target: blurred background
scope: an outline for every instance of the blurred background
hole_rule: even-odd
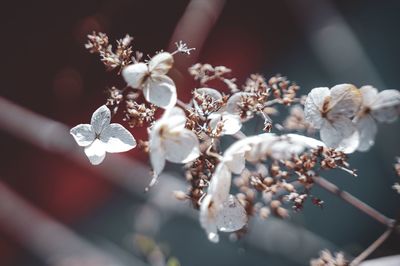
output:
[[[71,0],[67,1],[7,1],[2,4],[0,20],[1,40],[0,138],[0,266],[66,265],[70,266],[135,265],[156,265],[164,257],[173,265],[178,265],[174,257],[183,265],[308,265],[310,257],[318,257],[318,251],[325,248],[344,251],[350,256],[356,256],[385,230],[383,226],[324,191],[317,189],[313,193],[326,201],[323,210],[309,204],[301,213],[293,213],[287,222],[273,218],[263,221],[254,218],[250,223],[249,235],[233,243],[226,234],[218,245],[209,242],[199,224],[196,212],[190,209],[188,203],[175,200],[171,191],[187,187],[178,167],[171,167],[151,193],[143,193],[149,181],[147,158],[137,149],[122,155],[109,155],[100,167],[91,166],[66,129],[81,123],[88,122],[93,111],[105,102],[105,88],[122,83],[113,72],[106,72],[98,57],[85,51],[86,35],[94,30],[107,33],[112,41],[123,37],[127,33],[134,37],[133,48],[149,54],[161,49],[172,49],[174,41],[183,40],[197,49],[190,57],[179,57],[171,74],[176,80],[180,98],[187,101],[194,84],[187,73],[187,67],[196,62],[228,66],[241,84],[250,73],[259,72],[267,77],[280,73],[297,82],[305,93],[317,86],[332,86],[339,83],[352,83],[358,86],[369,84],[381,89],[399,89],[400,79],[398,64],[400,56],[400,3],[396,1],[270,1],[200,0],[182,1],[120,0],[84,1]],[[400,123],[380,124],[375,146],[369,152],[353,154],[351,161],[353,167],[359,169],[359,177],[355,178],[339,171],[327,177],[340,187],[351,192],[389,217],[398,218],[400,213],[400,196],[390,188],[397,181],[392,165],[400,152],[399,135]],[[400,253],[400,238],[394,234],[372,255],[376,257]],[[136,139],[145,138],[145,130],[131,129]]]

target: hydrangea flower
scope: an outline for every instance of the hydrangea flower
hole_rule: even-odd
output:
[[[202,201],[200,207],[200,222],[207,234],[209,240],[215,243],[219,242],[218,230],[224,232],[233,232],[242,228],[247,222],[247,215],[245,210],[235,196],[229,194],[231,179],[231,173],[225,164],[222,163],[217,166],[209,187],[208,192]]]
[[[359,151],[367,151],[374,143],[375,136],[377,132],[377,126],[376,121],[390,123],[396,120],[400,113],[400,92],[396,90],[385,90],[378,93],[377,89],[371,86],[362,86],[360,90],[363,102],[360,111],[354,119],[356,125],[360,135],[360,142],[358,148]]]
[[[173,80],[166,75],[172,66],[174,61],[172,55],[167,52],[161,52],[150,59],[149,63],[138,63],[132,64],[124,68],[122,72],[122,75],[129,86],[139,89],[142,89],[144,96],[147,101],[165,109],[169,107],[174,106],[177,100],[176,89]]]
[[[165,112],[161,119],[156,122],[150,132],[149,146],[150,158],[155,176],[158,176],[162,171],[165,165],[165,160],[176,163],[187,163],[197,158],[200,154],[199,141],[196,135],[192,131],[185,128],[186,118],[183,110],[177,107],[173,107]]]
[[[305,104],[305,119],[315,127],[315,128],[320,129],[320,135],[321,139],[327,146],[341,150],[347,153],[351,153],[357,149],[359,142],[359,137],[357,129],[350,119],[359,111],[362,99],[360,91],[354,86],[350,84],[341,84],[335,86],[330,89],[325,87],[314,88],[308,95]]]
[[[210,182],[207,194],[202,201],[200,207],[200,223],[205,230],[210,241],[215,242],[219,241],[218,231],[227,232],[232,232],[241,229],[247,222],[247,215],[245,209],[236,198],[230,192],[232,173],[237,174],[241,174],[245,167],[246,161],[256,161],[265,159],[266,155],[278,160],[290,158],[294,154],[298,154],[302,152],[306,149],[316,148],[320,146],[326,146],[322,142],[311,138],[295,134],[291,134],[280,136],[270,133],[266,133],[258,135],[244,138],[234,143],[225,151],[216,168]]]
[[[232,135],[236,133],[241,129],[242,125],[240,114],[240,110],[238,104],[241,99],[245,93],[243,92],[239,92],[232,95],[228,100],[225,106],[221,108],[216,112],[211,113],[208,117],[210,120],[209,125],[212,129],[216,129],[219,122],[223,122],[222,133],[224,135]],[[195,91],[200,94],[207,95],[212,98],[216,101],[222,100],[222,96],[220,92],[214,89],[210,88],[200,88]],[[199,108],[197,102],[193,101],[196,109],[201,113],[201,108]]]
[[[72,135],[79,146],[85,147],[84,150],[85,154],[93,165],[98,165],[104,160],[106,152],[113,153],[128,151],[136,146],[136,141],[129,131],[119,124],[115,123],[110,124],[111,116],[110,110],[104,104],[93,113],[90,124],[81,124],[76,126],[70,130],[70,134]]]

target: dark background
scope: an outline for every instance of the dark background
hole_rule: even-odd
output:
[[[215,25],[209,33],[204,45],[198,52],[198,61],[230,67],[241,84],[250,73],[259,72],[269,76],[280,73],[297,82],[305,93],[317,86],[332,86],[339,83],[353,83],[358,86],[370,84],[380,89],[398,89],[400,82],[398,70],[400,39],[400,3],[396,1],[261,1],[227,1]],[[1,38],[1,73],[0,96],[43,116],[71,126],[88,121],[92,112],[105,101],[104,88],[118,82],[115,73],[105,72],[97,56],[89,54],[84,48],[87,34],[93,30],[106,32],[112,41],[127,34],[134,36],[134,48],[150,54],[168,47],[172,34],[189,1],[159,1],[129,0],[71,1],[7,1],[2,3],[0,20]],[[133,235],[143,199],[100,178],[91,169],[77,165],[66,158],[42,150],[15,137],[0,126],[0,180],[26,201],[95,244],[109,243],[129,254],[138,254],[126,242],[127,237]],[[153,237],[169,247],[169,253],[174,255],[185,265],[300,265],[304,263],[253,248],[241,242],[231,244],[225,237],[218,246],[208,242],[198,222],[174,215]],[[359,169],[359,177],[354,178],[341,172],[333,173],[329,179],[392,218],[399,215],[400,197],[390,187],[396,180],[392,165],[399,154],[399,121],[391,125],[380,125],[375,146],[367,153],[357,153],[352,156],[352,166]],[[339,249],[355,256],[384,231],[383,226],[323,191],[315,190],[327,202],[323,211],[309,205],[302,213],[293,214],[292,222],[326,239]],[[0,227],[0,265],[47,265],[46,260],[36,254],[30,247],[7,230]],[[393,236],[373,256],[399,254],[399,236]],[[187,99],[190,83],[184,69],[175,69],[185,77],[177,89],[183,99]],[[147,164],[147,159],[136,150],[124,155],[130,158],[136,158]],[[14,114],[2,109],[9,117]],[[144,133],[138,133],[133,135],[140,138]]]

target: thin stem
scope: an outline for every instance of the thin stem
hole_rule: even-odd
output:
[[[334,184],[322,177],[313,177],[313,181],[321,187],[345,201],[358,209],[389,228],[393,228],[396,220],[387,217],[375,209],[358,199],[349,193],[340,189]]]
[[[382,245],[383,242],[390,236],[394,229],[394,226],[390,227],[388,227],[384,233],[377,239],[365,250],[353,260],[350,264],[350,266],[355,266],[359,265],[359,264],[373,253],[378,247]]]
[[[178,99],[177,98],[177,103],[176,101],[177,106],[179,106],[185,109],[186,109],[190,106],[187,104],[186,104],[182,101]]]

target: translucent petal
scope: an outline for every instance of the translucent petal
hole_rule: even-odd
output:
[[[200,89],[196,89],[195,92],[201,95],[206,95],[210,97],[215,101],[221,100],[222,98],[222,96],[220,92],[214,89],[210,88],[198,88]],[[193,105],[199,114],[203,115],[203,111],[196,100],[193,100]]]
[[[380,122],[386,122],[388,123],[393,122],[397,119],[400,114],[400,92],[396,90],[385,90],[378,93],[377,99],[371,107],[372,110],[371,113],[375,119],[376,119]]]
[[[233,115],[226,112],[225,111],[222,115],[217,113],[214,113],[209,116],[210,120],[209,125],[214,131],[217,127],[219,121],[223,123],[222,132],[223,135],[232,135],[236,133],[241,129],[242,125],[240,118],[238,115]]]
[[[148,66],[144,63],[135,63],[137,64],[133,64],[129,65],[122,70],[122,75],[126,82],[130,87],[136,88],[140,88],[144,81],[145,77],[149,75]]]
[[[100,134],[104,128],[110,124],[111,117],[111,113],[107,106],[105,105],[103,105],[94,112],[91,119],[91,124],[92,128],[96,134]]]
[[[252,149],[245,154],[247,160],[251,162],[256,162],[260,160],[265,158],[265,155],[270,154],[270,148],[272,147],[271,145],[279,139],[275,134],[271,133],[266,133],[251,137],[251,141],[253,142],[252,147]]]
[[[220,240],[219,239],[216,222],[215,220],[216,218],[216,213],[215,206],[212,202],[212,196],[208,194],[205,197],[202,201],[200,207],[200,223],[203,228],[206,232],[209,240],[212,242],[216,243]]]
[[[166,52],[161,52],[154,56],[149,62],[149,70],[152,74],[157,75],[165,75],[171,68],[174,62],[173,57],[170,53]]]
[[[130,150],[136,146],[136,142],[132,134],[121,125],[114,123],[104,129],[100,136],[100,140],[105,143],[105,148],[106,152],[114,153],[119,152],[124,152]]]
[[[174,82],[169,77],[165,76],[153,76],[147,80],[144,85],[143,90],[144,96],[147,101],[156,105],[159,107],[166,109],[170,107],[175,105],[177,100],[176,89]]]
[[[227,102],[225,111],[231,114],[240,115],[241,111],[241,109],[239,105],[243,100],[244,97],[253,95],[252,93],[244,92],[238,92],[230,96]]]
[[[317,87],[319,88],[314,88],[308,95],[306,99],[304,113],[305,119],[310,123],[316,128],[320,128],[323,123],[324,119],[321,115],[321,111],[323,107],[325,101],[330,95],[330,93],[329,88],[325,87]]]
[[[370,149],[370,148],[374,143],[375,136],[377,132],[377,127],[376,123],[373,118],[369,115],[365,115],[356,122],[356,126],[358,130],[360,137],[359,145],[357,149],[359,151],[366,151]]]
[[[159,123],[161,123],[165,124],[168,129],[172,131],[178,131],[184,129],[186,122],[186,117],[184,112],[181,108],[177,107],[174,107],[167,110],[166,111],[163,116]]]
[[[104,144],[98,139],[96,139],[92,144],[86,147],[85,148],[84,150],[86,155],[89,159],[90,161],[93,165],[97,165],[101,163],[104,159],[106,154]]]
[[[357,148],[359,144],[359,135],[357,130],[355,126],[350,119],[344,117],[340,117],[333,122],[333,123],[326,120],[321,128],[320,133],[321,139],[328,147],[335,148],[342,151],[346,153],[350,153],[354,152]]]
[[[378,90],[375,88],[371,86],[367,85],[360,88],[360,91],[362,95],[362,102],[363,106],[371,107],[376,100],[377,100]]]
[[[76,126],[70,130],[70,134],[72,135],[79,146],[87,146],[91,144],[95,139],[95,133],[92,129],[92,126],[88,124],[81,124]]]
[[[225,164],[229,169],[231,171],[236,174],[240,174],[244,169],[245,168],[246,156],[245,157],[246,152],[248,152],[252,149],[252,145],[255,139],[254,137],[248,137],[244,139],[242,139],[237,141],[228,148],[225,152],[223,156],[223,161]]]
[[[166,160],[176,163],[186,163],[192,161],[197,158],[200,154],[199,141],[196,135],[191,131],[187,129],[182,129],[181,131],[170,134],[166,136],[163,142],[165,146],[166,156]]]
[[[315,149],[321,146],[324,147],[325,145],[324,143],[316,139],[309,137],[297,134],[287,134],[287,135],[289,138],[290,142],[300,144],[307,148]]]
[[[233,232],[239,230],[246,225],[247,221],[247,216],[246,212],[244,208],[237,199],[237,198],[232,195],[230,195],[226,201],[222,204],[222,208],[217,212],[216,221],[217,229],[223,232]]]
[[[211,88],[199,88],[195,90],[198,94],[203,95],[207,95],[214,99],[215,100],[220,100],[222,99],[222,95],[221,94],[218,90]]]
[[[360,90],[355,87],[354,85],[350,84],[341,84],[335,86],[331,88],[331,102],[330,106],[329,117],[344,116],[349,117],[353,117],[359,110],[361,106],[362,100],[362,96]]]
[[[208,192],[213,198],[213,202],[218,206],[224,202],[225,202],[228,197],[229,197],[229,193],[231,184],[231,173],[228,168],[224,163],[219,163],[211,179],[209,187]]]
[[[161,142],[160,135],[159,137],[159,132],[156,128],[152,128],[154,129],[150,132],[149,147],[149,153],[153,171],[155,172],[155,176],[157,176],[161,173],[165,166],[165,151],[164,147]]]

